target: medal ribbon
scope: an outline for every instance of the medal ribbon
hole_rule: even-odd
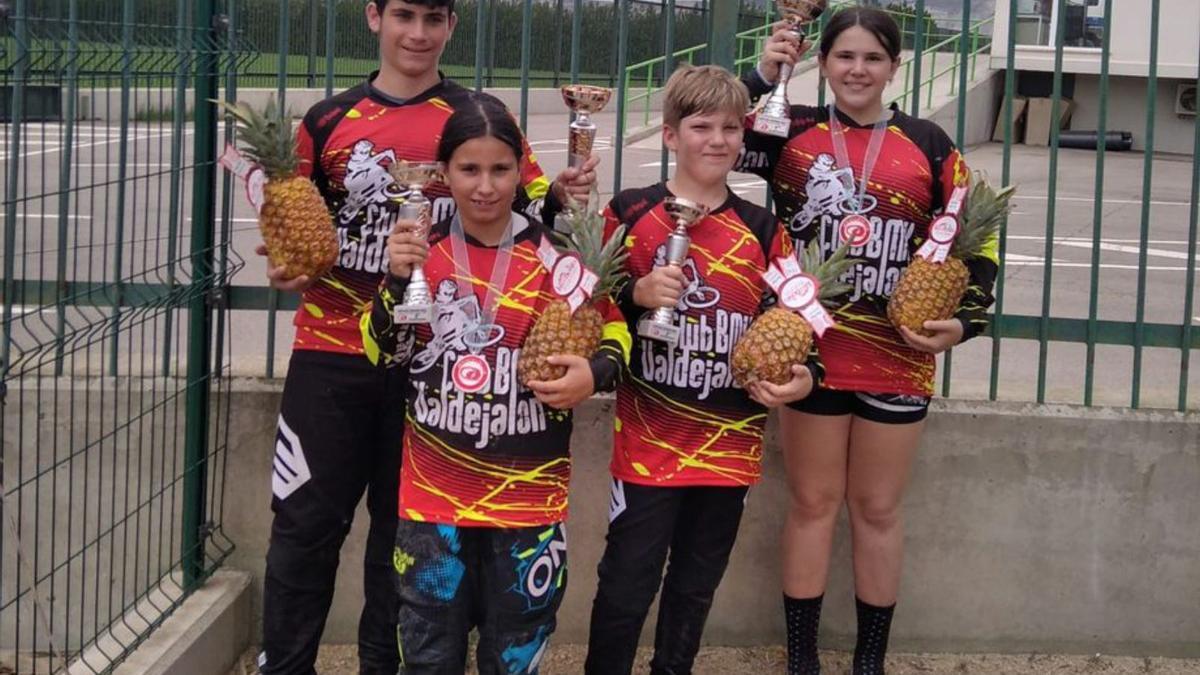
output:
[[[861,213],[863,201],[867,192],[869,179],[879,155],[886,132],[889,118],[885,117],[874,124],[868,144],[861,173],[861,180],[857,196],[854,202],[854,213]],[[853,167],[850,161],[845,138],[846,130],[838,118],[835,106],[831,103],[829,107],[831,134],[835,153],[839,168],[850,168],[853,176]]]
[[[522,217],[514,213],[506,227],[496,251],[496,256],[484,300],[481,304],[479,320],[473,331],[469,331],[464,339],[473,354],[478,354],[487,340],[487,335],[480,335],[481,331],[492,325],[492,321],[498,309],[498,295],[502,294],[502,287],[506,279],[511,260],[514,240],[514,219]],[[460,216],[456,214],[451,221],[450,234],[457,283],[460,295],[475,294],[470,281],[473,277],[464,231]]]

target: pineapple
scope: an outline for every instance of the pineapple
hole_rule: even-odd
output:
[[[241,101],[234,105],[216,100],[237,123],[239,135],[245,145],[244,154],[263,168],[267,181],[263,189],[263,202],[259,217],[259,224],[271,265],[281,269],[284,278],[294,278],[303,275],[315,280],[331,269],[339,253],[339,246],[331,216],[321,195],[311,180],[298,174],[299,159],[296,153],[296,136],[288,116],[277,108],[272,98],[261,113]]]
[[[604,219],[600,214],[581,208],[571,208],[561,215],[559,221],[568,231],[558,235],[563,248],[579,256],[584,266],[600,277],[592,293],[593,300],[584,303],[572,314],[567,300],[559,298],[551,302],[527,335],[518,360],[517,369],[519,381],[526,386],[529,381],[549,381],[561,378],[566,372],[566,367],[551,365],[546,358],[553,355],[571,354],[589,358],[599,349],[605,321],[594,303],[599,299],[609,297],[625,275],[624,264],[627,252],[623,244],[624,228],[617,229],[607,241],[603,240]]]
[[[903,326],[926,337],[933,334],[923,328],[925,321],[949,319],[954,315],[968,286],[970,274],[964,260],[980,256],[998,229],[1011,207],[1009,203],[1016,187],[1008,186],[997,190],[991,186],[981,174],[977,173],[973,176],[964,214],[960,219],[960,231],[951,245],[949,256],[943,263],[933,262],[920,255],[915,255],[898,281],[887,307],[888,318],[896,328]]]
[[[790,309],[779,306],[770,309],[757,318],[736,345],[732,357],[732,370],[735,381],[740,387],[763,379],[778,385],[786,384],[792,377],[791,366],[804,363],[812,343],[814,331],[805,318]],[[821,261],[819,243],[814,239],[803,253],[802,269],[817,279],[819,284],[818,301],[824,303],[849,291],[850,286],[838,279],[860,260],[847,258],[848,244],[839,248],[825,261]]]

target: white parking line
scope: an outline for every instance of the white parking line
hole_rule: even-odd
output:
[[[1187,240],[1163,239],[1148,239],[1147,244],[1170,245],[1179,245],[1183,246],[1189,243]],[[1042,241],[1046,240],[1044,235],[1022,235],[1008,234],[1006,238],[1019,240]],[[1117,244],[1126,243],[1140,243],[1140,239],[1110,238],[1102,238],[1100,242]],[[1091,238],[1075,237],[1056,237],[1055,242],[1091,242]]]
[[[36,213],[18,212],[16,215],[18,219],[38,219],[42,218],[51,219],[58,219],[61,217],[56,213]],[[92,219],[92,215],[68,215],[67,220],[88,220]],[[6,219],[6,214],[0,210],[0,220]]]
[[[1105,251],[1136,254],[1141,253],[1139,247],[1113,243],[1109,240],[1102,239],[1099,248]],[[1093,246],[1091,239],[1069,238],[1056,238],[1053,243],[1057,246],[1064,246],[1091,250]],[[1150,256],[1180,260],[1188,260],[1187,254],[1175,251],[1146,247],[1146,254]],[[1009,239],[1039,240],[1043,242],[1045,237],[1009,235]],[[1200,255],[1196,255],[1195,259],[1200,262]]]
[[[1096,201],[1095,196],[1071,196],[1055,195],[1055,201],[1071,201],[1093,203]],[[1191,202],[1187,201],[1150,200],[1151,205],[1170,206],[1191,206]],[[1105,197],[1104,203],[1141,205],[1143,200],[1115,199]],[[1013,198],[1018,201],[1024,199],[1047,200],[1049,195],[1028,195],[1019,193]]]

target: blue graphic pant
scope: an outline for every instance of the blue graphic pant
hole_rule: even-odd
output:
[[[478,628],[477,662],[480,675],[519,674],[535,675],[549,638],[556,625],[555,616],[567,586],[566,534],[561,524],[511,529],[442,525],[401,519],[398,526],[393,560],[400,600],[397,631],[402,675],[461,675],[464,671],[471,628]]]

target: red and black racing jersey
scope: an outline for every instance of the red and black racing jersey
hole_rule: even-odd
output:
[[[511,258],[495,315],[485,321],[480,319],[499,248],[486,246],[467,235],[465,251],[470,260],[470,272],[456,266],[448,221],[434,227],[430,237],[431,249],[423,269],[435,298],[435,322],[402,328],[393,324],[392,311],[407,282],[388,276],[361,327],[368,357],[381,364],[383,354],[396,354],[398,359],[409,363],[402,461],[399,516],[411,520],[480,527],[522,527],[561,522],[566,519],[570,465],[571,412],[546,407],[517,378],[517,363],[525,338],[548,304],[559,298],[551,288],[550,275],[536,253],[550,230],[516,215]],[[597,305],[606,320],[601,348],[590,361],[597,391],[611,390],[627,358],[629,337],[623,318],[611,299],[601,298]],[[475,381],[455,379],[455,365],[461,360],[481,357],[487,363]]]
[[[637,336],[637,322],[648,310],[633,303],[633,282],[665,263],[665,242],[676,224],[664,211],[663,200],[671,194],[665,184],[661,184],[623,191],[612,200],[605,211],[607,234],[624,224],[629,280],[618,292],[618,301],[633,336],[628,373],[617,386],[617,410],[611,471],[616,478],[645,485],[749,485],[759,480],[763,437],[767,411],[733,382],[730,360],[734,347],[764,306],[775,300],[761,276],[770,260],[792,253],[791,241],[771,212],[733,195],[689,229],[690,248],[682,269],[689,283],[676,308],[681,335],[677,346]],[[814,377],[821,375],[814,359]]]
[[[302,160],[301,167],[317,184],[333,216],[341,251],[333,269],[305,292],[294,319],[296,330],[294,349],[362,354],[358,322],[386,272],[385,244],[395,212],[407,195],[407,190],[395,184],[387,169],[394,161],[433,162],[444,125],[454,111],[477,95],[446,78],[418,96],[403,101],[392,98],[372,87],[373,74],[361,84],[317,104],[308,111],[298,132],[298,153]],[[550,186],[527,143],[521,166],[523,188],[519,190],[514,208],[536,219],[543,217],[543,207],[558,208],[544,203]],[[432,203],[433,223],[451,216],[456,208],[445,185],[431,184],[424,192]]]
[[[746,121],[745,147],[736,169],[760,175],[771,183],[776,212],[799,247],[817,238],[824,258],[855,235],[866,241],[850,248],[849,256],[863,260],[844,277],[853,288],[832,313],[837,324],[818,341],[826,373],[824,386],[834,389],[926,396],[933,395],[934,356],[910,348],[887,318],[886,304],[901,274],[927,235],[928,226],[957,186],[967,186],[970,176],[962,156],[942,129],[934,123],[907,115],[894,106],[861,209],[871,225],[870,233],[843,231],[842,218],[850,213],[847,200],[856,196],[872,130],[839,113],[852,173],[838,166],[827,108],[792,106],[792,124],[787,139],[752,132],[753,114]],[[964,325],[964,341],[985,329],[998,262],[998,238],[989,245],[984,256],[967,261],[971,281],[956,316]]]

